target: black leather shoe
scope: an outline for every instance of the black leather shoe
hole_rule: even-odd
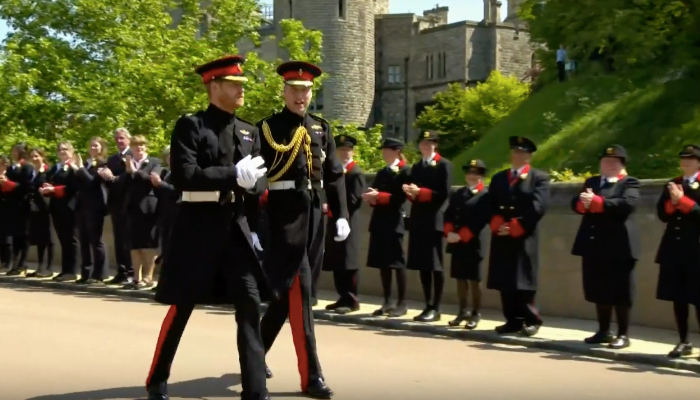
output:
[[[74,282],[77,284],[87,284],[89,279],[88,278],[84,278],[82,277]]]
[[[440,321],[441,319],[441,314],[437,311],[431,308],[426,308],[421,314],[415,317],[414,316],[414,321],[419,322],[433,322]]]
[[[304,393],[308,396],[312,398],[321,399],[331,399],[333,394],[332,390],[328,387],[322,379],[317,379],[310,381],[306,391]]]
[[[148,396],[148,400],[168,400],[170,399],[167,393],[167,386],[166,382],[161,384],[156,384],[147,386]]]
[[[518,323],[508,322],[507,323],[496,327],[495,329],[496,333],[501,334],[512,334],[520,332],[523,328],[523,327],[522,323]]]
[[[520,333],[524,336],[529,337],[535,336],[538,332],[541,326],[542,325],[536,324],[534,325],[525,325],[522,329]]]
[[[78,277],[74,274],[60,274],[52,279],[55,281],[58,282],[64,282],[73,281]]]
[[[628,337],[623,335],[615,337],[609,344],[608,347],[611,349],[615,349],[617,350],[626,348],[630,346],[630,341]]]
[[[471,330],[475,329],[478,325],[480,321],[481,317],[480,313],[476,312],[472,312],[465,326],[465,329],[470,330]]]
[[[21,269],[14,268],[12,269],[6,273],[6,276],[22,276],[24,271]]]
[[[269,367],[266,364],[265,366],[265,371],[266,379],[271,379],[273,376],[273,374]]]
[[[122,285],[128,282],[128,279],[124,277],[116,276],[111,279],[107,280],[105,283],[108,285]]]
[[[675,347],[668,355],[668,357],[673,358],[678,358],[691,355],[692,351],[692,344],[688,342],[686,343],[678,343]]]
[[[40,278],[49,278],[53,277],[53,273],[49,271],[36,271],[36,273],[35,277]]]
[[[461,310],[462,311],[459,311],[455,319],[448,321],[448,325],[454,327],[458,326],[469,318],[471,314],[469,312]]]
[[[392,309],[388,312],[388,317],[391,318],[396,318],[401,317],[406,315],[408,311],[408,309],[407,305],[403,304],[398,304],[397,306]]]
[[[336,309],[335,312],[339,314],[346,314],[358,311],[360,310],[360,306],[358,302],[354,304],[349,306],[341,306]]]
[[[372,316],[385,316],[389,314],[394,308],[393,304],[389,302],[383,304],[380,308],[373,312]]]
[[[611,343],[614,339],[614,337],[611,332],[597,332],[592,336],[585,339],[583,340],[587,344],[607,344]]]
[[[333,303],[329,304],[325,307],[326,310],[331,311],[335,310],[341,306],[340,301],[340,300]]]

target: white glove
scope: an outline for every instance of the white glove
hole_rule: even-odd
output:
[[[350,228],[347,220],[343,218],[337,220],[336,225],[336,230],[337,234],[334,239],[336,242],[340,242],[346,240],[350,233]]]
[[[263,249],[259,240],[257,233],[253,232],[252,231],[251,236],[252,242],[254,247],[259,251],[263,251]]]
[[[259,168],[264,165],[264,160],[259,156],[252,158],[248,155],[236,164],[237,174],[237,182],[239,186],[245,189],[251,189],[255,186],[255,182],[267,173],[267,167]]]

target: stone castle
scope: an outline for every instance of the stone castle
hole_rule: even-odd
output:
[[[280,36],[278,20],[293,18],[302,21],[306,28],[322,31],[323,35],[324,58],[321,67],[329,74],[310,109],[329,119],[366,126],[381,124],[385,127],[385,135],[411,140],[419,133],[411,126],[418,114],[431,103],[435,94],[446,89],[449,83],[460,83],[467,86],[484,81],[493,70],[498,70],[505,74],[522,76],[533,64],[534,57],[526,26],[517,18],[517,7],[525,0],[509,0],[506,20],[501,19],[501,0],[484,0],[484,19],[480,21],[462,21],[448,24],[448,7],[437,6],[420,16],[413,14],[388,14],[389,0],[274,0],[269,24],[261,29],[261,34],[265,39],[259,47],[241,42],[239,49],[242,53],[256,52],[265,60],[285,58],[272,35]]]

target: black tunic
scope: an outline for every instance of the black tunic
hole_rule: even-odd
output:
[[[210,105],[207,110],[181,117],[176,123],[171,140],[171,181],[179,196],[184,191],[221,191],[223,196],[219,202],[198,203],[194,202],[179,202],[167,250],[163,255],[163,262],[156,293],[156,301],[167,304],[233,304],[239,294],[234,291],[241,284],[225,270],[252,270],[261,275],[260,266],[250,240],[250,230],[247,222],[243,202],[239,200],[248,192],[238,185],[235,164],[247,155],[258,156],[260,143],[258,131],[252,124]],[[227,254],[232,246],[247,249],[234,260],[228,259]],[[236,195],[236,202],[230,202],[230,191]]]
[[[76,172],[76,176],[78,185],[77,202],[77,207],[78,213],[84,216],[88,215],[92,218],[104,218],[107,213],[106,192],[107,194],[106,186],[104,181],[97,172],[99,169],[107,166],[107,162],[95,160],[93,163],[87,164]]]
[[[327,201],[333,217],[328,222],[334,224],[340,218],[348,219],[348,211],[343,168],[336,155],[334,143],[329,123],[318,116],[308,114],[302,117],[285,108],[280,112],[273,115],[256,124],[262,132],[265,123],[269,128],[272,139],[281,146],[290,143],[297,129],[303,126],[309,134],[311,157],[311,170],[307,164],[307,156],[303,147],[299,150],[287,171],[275,181],[295,181],[295,188],[287,190],[269,190],[267,199],[270,242],[265,254],[264,267],[273,291],[282,292],[291,287],[293,280],[304,264],[311,268],[317,260],[321,260],[323,248],[323,219],[322,204]],[[261,145],[261,155],[265,160],[269,178],[274,178],[288,162],[291,152],[279,153],[263,138]],[[282,161],[273,169],[273,163],[278,157]]]
[[[39,246],[53,244],[52,233],[52,222],[48,207],[49,199],[41,195],[39,190],[43,184],[47,182],[49,167],[45,165],[42,169],[36,170],[30,186],[31,188],[27,198],[28,198],[30,208],[29,223],[29,244]]]
[[[359,251],[360,253],[360,244],[362,236],[360,227],[361,225],[361,217],[360,210],[362,203],[362,196],[367,189],[364,172],[355,162],[351,162],[346,168],[345,181],[349,219],[350,233],[345,241],[336,242],[334,238],[336,235],[336,228],[334,220],[331,215],[328,219],[327,230],[325,234],[325,251],[323,257],[323,271],[345,271],[358,270],[360,266]]]
[[[398,269],[405,268],[406,262],[403,246],[403,239],[405,234],[406,196],[402,189],[403,185],[409,182],[411,169],[404,161],[400,161],[398,165],[392,168],[388,166],[378,171],[372,185],[379,193],[376,204],[372,206],[373,210],[369,226],[370,233],[367,266],[371,268],[391,268]]]
[[[633,218],[639,199],[639,180],[630,176],[619,177],[617,182],[608,183],[601,189],[601,176],[594,176],[585,181],[582,192],[590,188],[597,197],[588,210],[584,209],[577,194],[571,201],[572,209],[583,216],[571,253],[582,257],[582,266],[584,294],[586,300],[593,303],[606,305],[623,304],[631,305],[634,295],[634,265],[640,254],[640,237],[638,228]]]
[[[171,171],[165,167],[160,174],[161,180],[160,186],[156,188],[157,202],[158,231],[159,231],[161,251],[166,251],[167,244],[172,231],[173,222],[177,211],[178,203],[178,194],[171,182]]]
[[[159,245],[159,237],[157,227],[158,218],[157,211],[158,199],[150,179],[151,172],[161,173],[161,164],[159,158],[148,157],[141,164],[138,171],[134,171],[132,175],[128,173],[119,178],[125,180],[124,186],[126,190],[125,205],[128,234],[126,241],[127,248],[131,250],[146,249],[157,249]]]
[[[447,243],[447,253],[451,254],[451,277],[456,279],[463,280],[481,281],[483,277],[483,258],[487,251],[486,244],[490,230],[484,228],[489,224],[490,214],[490,201],[487,190],[481,184],[473,190],[468,187],[463,187],[454,192],[450,197],[449,204],[444,216],[445,224],[445,235],[451,232],[459,234],[461,238],[461,242]]]
[[[29,224],[30,206],[28,197],[32,189],[31,182],[34,172],[34,168],[29,162],[24,162],[9,166],[6,174],[8,181],[2,189],[6,196],[7,202],[7,221],[6,219],[7,232],[10,236],[25,237],[29,234]]]
[[[549,177],[546,173],[528,167],[528,172],[516,177],[513,183],[510,182],[510,170],[503,170],[493,175],[489,188],[489,195],[491,207],[491,230],[492,230],[487,281],[487,288],[507,292],[520,290],[536,291],[538,286],[539,262],[539,222],[546,212],[550,199],[550,190]],[[511,236],[500,236],[496,234],[501,223],[511,223]]]
[[[422,271],[443,271],[443,255],[444,239],[443,235],[444,223],[443,216],[447,206],[447,201],[451,191],[452,175],[452,166],[448,160],[436,154],[432,162],[426,165],[421,161],[413,165],[408,184],[413,183],[422,190],[417,197],[411,201],[411,207],[409,221],[409,236],[407,269]]]
[[[660,265],[656,297],[660,300],[672,301],[700,306],[700,208],[697,204],[700,200],[700,184],[696,182],[687,185],[681,177],[669,181],[678,184],[682,184],[685,197],[677,207],[672,204],[668,188],[664,189],[657,204],[657,212],[659,219],[667,225],[654,261]]]
[[[47,177],[47,182],[54,186],[55,190],[54,193],[49,194],[50,199],[49,204],[49,211],[55,220],[57,216],[69,218],[70,224],[75,224],[74,216],[77,204],[78,183],[75,170],[71,166],[57,164],[49,170]]]

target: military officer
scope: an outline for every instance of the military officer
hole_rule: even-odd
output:
[[[336,236],[335,227],[333,223],[327,225],[328,234],[325,241],[325,249],[323,261],[323,271],[333,271],[335,287],[339,295],[339,300],[327,306],[326,310],[335,310],[340,315],[359,310],[358,292],[359,252],[361,233],[360,229],[361,219],[360,210],[362,203],[362,196],[367,188],[363,169],[353,160],[353,149],[357,142],[355,138],[345,135],[335,136],[336,153],[343,165],[345,180],[350,229],[350,234],[345,241],[339,242],[332,239]],[[332,221],[332,216],[328,221]]]
[[[687,146],[679,153],[682,176],[670,180],[664,190],[657,204],[657,210],[660,220],[667,225],[659,247],[656,260],[660,267],[657,288],[657,299],[673,302],[674,313],[680,341],[669,354],[672,359],[692,354],[692,346],[688,339],[688,322],[690,305],[694,305],[696,317],[700,321],[700,208],[700,183],[698,179],[700,168],[700,146],[692,144]]]
[[[465,174],[466,185],[456,191],[450,196],[449,203],[444,219],[445,223],[444,232],[448,243],[447,252],[451,254],[451,277],[457,280],[457,290],[459,305],[459,311],[457,317],[449,322],[449,326],[459,326],[463,321],[467,321],[466,329],[475,329],[480,321],[481,289],[481,283],[483,272],[482,261],[487,250],[485,246],[489,230],[484,228],[489,224],[490,210],[490,200],[482,179],[486,172],[486,166],[482,160],[471,160],[469,164],[462,167]],[[472,294],[472,312],[467,311],[467,300],[470,289]]]
[[[423,159],[412,166],[410,177],[410,183],[403,185],[403,190],[412,204],[409,221],[409,237],[407,270],[420,271],[420,278],[426,305],[424,310],[413,320],[421,322],[432,322],[441,320],[440,305],[444,288],[443,253],[444,238],[443,233],[444,226],[443,217],[451,190],[452,178],[452,168],[451,163],[437,152],[438,140],[438,133],[434,131],[424,131],[419,138],[419,148]]]
[[[621,349],[630,345],[627,333],[630,321],[630,312],[634,296],[634,268],[640,252],[640,238],[638,229],[633,217],[639,198],[639,180],[626,174],[625,165],[627,157],[626,151],[622,146],[615,145],[605,148],[600,157],[600,175],[589,178],[584,184],[581,194],[572,199],[572,209],[583,216],[571,253],[582,257],[582,271],[584,295],[586,300],[595,304],[599,326],[598,332],[584,341],[590,344],[606,344],[613,349]],[[610,331],[613,308],[617,316],[618,332],[617,337],[613,337]]]
[[[252,190],[260,191],[266,169],[261,167],[264,161],[258,156],[260,140],[257,128],[236,116],[236,110],[244,104],[243,84],[246,80],[241,69],[245,59],[240,56],[228,56],[203,65],[196,69],[206,86],[210,104],[206,110],[182,117],[176,122],[171,141],[171,182],[180,196],[180,204],[174,219],[170,243],[163,255],[162,271],[156,293],[156,302],[171,305],[163,322],[150,372],[146,382],[150,400],[168,400],[166,384],[171,364],[187,322],[195,306],[199,304],[235,304],[238,329],[238,349],[241,365],[242,399],[259,400],[268,399],[265,374],[264,351],[260,338],[260,303],[256,280],[262,279],[262,270],[255,253],[253,239],[246,220],[243,199]]]
[[[268,309],[261,322],[262,338],[267,353],[288,317],[291,325],[301,378],[301,391],[313,398],[331,398],[332,392],[324,380],[317,354],[311,303],[311,267],[323,248],[323,217],[322,204],[327,201],[336,227],[334,241],[344,241],[350,233],[343,167],[337,158],[335,146],[328,122],[308,112],[314,78],[321,75],[321,69],[312,64],[298,61],[290,61],[280,65],[276,72],[284,78],[284,109],[257,123],[263,135],[261,154],[268,169],[268,209],[270,242],[263,265],[273,293]]]
[[[492,232],[487,283],[487,288],[500,291],[503,313],[507,323],[496,328],[497,333],[504,334],[521,332],[528,337],[537,334],[542,322],[535,304],[535,297],[538,284],[539,260],[539,234],[538,225],[548,206],[550,196],[549,176],[543,172],[530,167],[531,156],[536,150],[536,145],[526,137],[513,136],[509,138],[511,153],[511,168],[496,173],[492,178],[489,189],[492,216],[490,226]]]

